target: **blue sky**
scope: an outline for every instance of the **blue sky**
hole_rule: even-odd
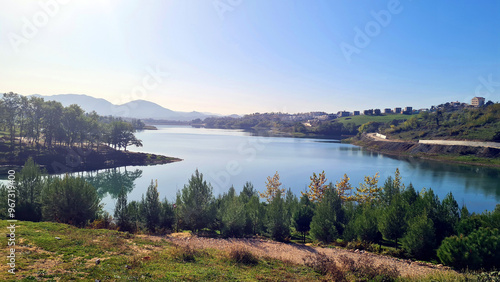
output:
[[[500,101],[500,1],[368,1],[200,0],[136,0],[104,0],[94,1],[72,0],[0,0],[4,12],[0,17],[0,92],[11,91],[26,95],[37,93],[47,95],[74,93],[103,98],[118,104],[137,99],[150,100],[173,110],[213,112],[225,114],[277,111],[290,112],[356,110],[402,106],[427,107],[449,101],[469,102],[477,94],[494,101]]]

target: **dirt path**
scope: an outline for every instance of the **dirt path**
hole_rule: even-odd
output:
[[[362,257],[367,257],[371,259],[376,267],[381,264],[395,266],[403,277],[417,277],[439,271],[451,271],[441,265],[436,266],[431,264],[420,263],[361,251],[353,251],[337,248],[329,248],[313,247],[297,244],[289,244],[254,238],[248,239],[219,239],[190,236],[185,233],[174,233],[164,238],[177,245],[184,246],[189,246],[193,248],[211,248],[228,251],[235,246],[242,245],[254,254],[261,257],[269,257],[282,260],[290,261],[294,263],[301,264],[305,263],[303,259],[310,255],[320,252],[332,257],[337,258],[342,255],[344,255],[352,259],[357,260]]]

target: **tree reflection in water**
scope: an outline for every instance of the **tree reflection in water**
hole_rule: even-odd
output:
[[[136,169],[133,171],[129,171],[125,168],[120,167],[118,168],[113,168],[99,171],[95,172],[90,172],[84,177],[86,181],[90,182],[97,190],[98,194],[101,199],[105,197],[109,194],[112,199],[116,199],[118,195],[123,188],[128,195],[135,187],[135,180],[142,176],[142,170]]]

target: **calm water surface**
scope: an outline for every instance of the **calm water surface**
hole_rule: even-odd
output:
[[[241,190],[246,181],[251,181],[258,190],[263,191],[267,177],[278,171],[284,187],[290,188],[298,195],[307,188],[313,172],[319,173],[324,170],[329,181],[336,182],[346,173],[351,179],[351,185],[356,186],[363,181],[364,175],[373,175],[379,171],[381,184],[399,168],[405,184],[412,183],[418,192],[423,188],[432,188],[441,199],[451,191],[460,205],[465,203],[470,211],[481,212],[485,210],[493,210],[496,204],[500,202],[500,170],[475,166],[455,165],[409,158],[401,159],[370,152],[356,146],[324,141],[326,140],[252,136],[244,131],[195,128],[179,126],[159,126],[157,131],[146,131],[137,133],[137,137],[143,141],[144,147],[130,150],[159,154],[181,158],[183,161],[165,165],[130,167],[92,173],[93,180],[99,188],[108,212],[113,210],[118,186],[127,187],[129,200],[140,200],[152,180],[158,180],[158,188],[161,198],[175,199],[176,192],[184,186],[197,168],[213,186],[215,195],[226,192],[232,184],[237,191]]]

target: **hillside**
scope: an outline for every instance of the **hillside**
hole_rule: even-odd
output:
[[[16,249],[15,275],[8,273],[9,266],[5,263],[0,266],[0,277],[1,281],[64,280],[82,280],[119,281],[123,280],[166,281],[259,281],[321,281],[329,278],[312,269],[299,263],[271,258],[273,255],[263,257],[248,255],[245,245],[240,242],[230,240],[224,246],[226,250],[207,244],[199,244],[204,239],[196,239],[196,243],[190,244],[191,238],[181,238],[170,236],[164,238],[154,236],[138,235],[103,229],[80,229],[67,225],[55,223],[47,223],[17,222],[15,231]],[[465,280],[465,276],[438,268],[430,267],[424,264],[403,262],[403,266],[416,272],[409,277],[421,279],[437,279],[442,281],[449,279]],[[285,244],[270,242],[275,250],[282,247],[288,248],[287,256],[294,257],[295,252],[302,253],[307,249],[297,246],[296,252]],[[243,250],[247,255],[241,260],[234,250]],[[366,257],[367,254],[351,252],[353,257]],[[0,221],[0,228],[6,231],[7,221]],[[351,281],[359,278],[347,275],[346,280]],[[389,259],[396,264],[397,260]],[[316,248],[317,252],[322,248]]]

